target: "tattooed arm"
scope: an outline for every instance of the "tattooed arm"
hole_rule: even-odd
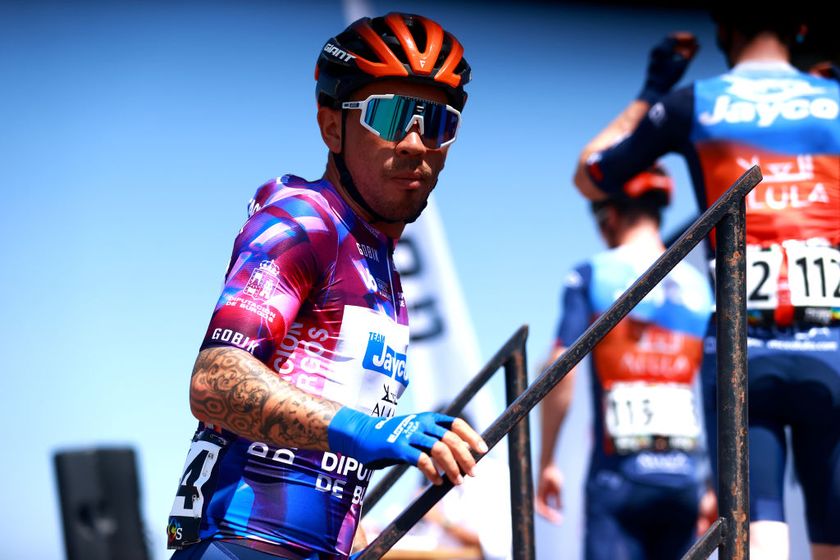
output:
[[[328,450],[327,428],[336,412],[341,408],[339,404],[307,393],[282,380],[272,371],[246,351],[231,347],[211,347],[200,351],[193,370],[190,388],[190,404],[193,415],[203,422],[222,427],[248,439],[265,442],[277,446],[287,446],[318,450]]]

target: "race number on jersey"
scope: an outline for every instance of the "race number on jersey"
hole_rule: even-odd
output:
[[[655,437],[665,438],[670,448],[693,449],[697,444],[701,432],[696,412],[694,393],[690,385],[676,384],[651,384],[642,382],[614,383],[605,395],[606,412],[605,417],[606,430],[619,452],[632,452],[651,447]]]
[[[794,306],[825,307],[840,307],[840,250],[826,246],[809,246],[795,245],[786,249],[788,261],[788,272],[791,294],[791,302]]]

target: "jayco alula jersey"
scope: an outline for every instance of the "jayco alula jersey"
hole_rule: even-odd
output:
[[[667,152],[682,153],[689,167],[699,207],[705,210],[748,169],[759,164],[763,179],[746,198],[747,276],[747,307],[751,325],[790,325],[797,320],[814,326],[840,322],[840,85],[837,81],[805,74],[784,62],[746,62],[719,76],[694,82],[691,86],[676,90],[653,106],[634,132],[618,144],[590,157],[587,173],[603,191],[617,192],[623,183]]]
[[[702,434],[695,385],[702,355],[702,339],[711,309],[711,293],[707,278],[690,265],[680,262],[591,352],[591,387],[594,422],[594,439],[590,467],[590,477],[603,470],[619,472],[628,478],[640,482],[681,486],[696,483]],[[566,278],[562,307],[562,318],[557,335],[557,346],[570,346],[650,266],[657,255],[642,256],[631,244],[594,255],[590,261],[575,268]]]

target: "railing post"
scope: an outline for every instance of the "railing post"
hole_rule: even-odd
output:
[[[513,560],[531,560],[535,558],[534,519],[534,507],[529,419],[527,415],[513,427],[508,436],[508,446],[510,477],[510,493],[512,537]],[[507,406],[510,406],[527,388],[527,373],[526,356],[523,339],[522,347],[512,355],[504,364]]]
[[[718,380],[719,460],[726,463],[719,472],[719,518],[689,553],[689,557],[707,552],[720,540],[721,560],[749,560],[748,465],[745,282],[745,195],[763,179],[757,165],[747,171],[709,208],[680,237],[653,265],[552,364],[481,434],[491,449],[524,418],[613,327],[681,260],[718,224],[717,294],[718,314]],[[360,554],[357,560],[372,560],[380,558],[439,500],[452,488],[452,483],[445,477],[441,485],[429,487]],[[511,339],[496,356],[507,356],[507,345],[515,343]],[[529,496],[533,493],[528,476]]]
[[[718,499],[719,517],[724,520],[722,540],[719,552],[719,560],[749,560],[749,485],[748,415],[746,314],[745,307],[746,298],[745,283],[746,268],[745,207],[743,198],[738,205],[725,214],[717,228],[716,269],[717,365],[718,463]]]
[[[522,325],[500,348],[488,362],[449,403],[442,412],[449,415],[458,416],[477,393],[481,390],[497,371],[509,360],[510,356],[519,351],[524,353],[528,332],[528,325]],[[408,464],[399,464],[391,467],[376,486],[372,488],[365,494],[363,516],[372,509],[409,468]],[[524,372],[524,382],[527,386],[527,371]]]

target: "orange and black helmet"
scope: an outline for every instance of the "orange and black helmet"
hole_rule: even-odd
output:
[[[655,216],[660,219],[661,210],[669,205],[673,196],[674,188],[674,181],[662,164],[657,162],[650,167],[629,179],[623,186],[620,193],[599,201],[592,201],[591,209],[597,216],[603,208],[610,206],[614,207],[621,213],[627,212],[633,209],[642,209],[647,213]]]
[[[392,12],[382,17],[359,19],[338,35],[327,41],[319,56],[315,70],[317,100],[319,104],[336,108],[354,91],[374,81],[385,79],[399,79],[436,86],[444,91],[450,104],[460,111],[464,107],[467,97],[464,87],[470,80],[471,68],[463,56],[463,47],[457,39],[434,21],[419,15]]]
[[[663,166],[659,163],[657,163],[628,180],[623,186],[623,194],[628,198],[632,200],[644,197],[650,198],[653,203],[664,207],[670,204],[674,189],[674,181]]]

